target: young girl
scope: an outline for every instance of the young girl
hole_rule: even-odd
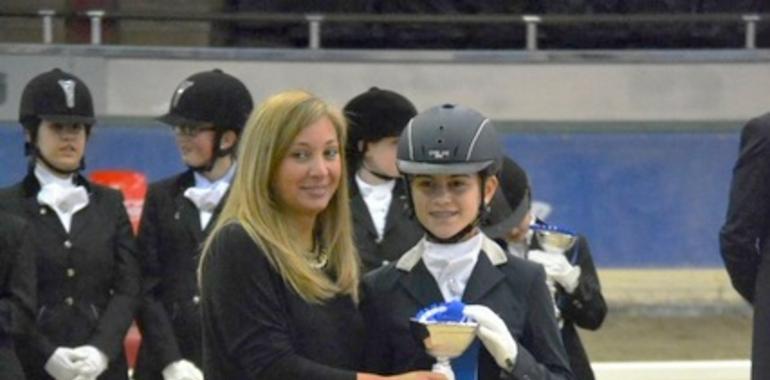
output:
[[[368,336],[366,362],[370,369],[387,373],[430,368],[434,361],[410,334],[409,321],[419,310],[439,302],[459,300],[466,304],[465,315],[479,323],[477,334],[484,347],[476,361],[478,379],[571,379],[572,376],[560,338],[542,267],[510,255],[480,231],[479,224],[498,185],[495,175],[501,160],[498,138],[489,120],[475,111],[461,106],[443,105],[418,114],[405,129],[399,142],[398,164],[408,183],[411,205],[426,236],[396,262],[367,275],[364,280],[363,310]]]
[[[406,198],[403,180],[399,180],[400,174],[396,165],[396,154],[399,137],[408,122],[417,112],[415,106],[403,96],[392,91],[374,87],[350,100],[343,109],[349,125],[347,146],[346,150],[348,167],[355,244],[365,272],[375,269],[394,261],[421,238],[422,232],[418,224],[406,213]]]
[[[95,121],[90,91],[80,79],[57,68],[32,78],[22,93],[19,119],[25,130],[27,152],[30,159],[30,170],[23,180],[8,188],[0,190],[0,207],[25,219],[33,237],[30,246],[36,260],[38,301],[35,322],[26,337],[18,341],[17,352],[29,380],[45,379],[68,380],[75,378],[110,380],[128,380],[128,370],[123,348],[123,339],[132,321],[139,296],[140,277],[130,222],[119,191],[91,183],[80,173],[91,128]]]
[[[135,380],[202,380],[201,365],[200,298],[196,276],[200,248],[221,207],[235,171],[236,163],[235,151],[240,133],[253,107],[251,95],[245,85],[235,77],[216,69],[194,74],[183,81],[174,92],[169,111],[159,119],[173,128],[181,158],[188,170],[151,184],[146,195],[137,241],[142,264],[145,293],[137,317],[142,339],[133,376]]]

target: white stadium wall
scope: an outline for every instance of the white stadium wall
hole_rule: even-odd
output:
[[[444,102],[455,102],[474,107],[498,120],[578,121],[627,120],[631,121],[668,120],[687,121],[710,120],[744,120],[770,109],[767,93],[770,85],[770,53],[758,50],[592,52],[472,52],[342,51],[96,47],[82,46],[0,45],[0,75],[5,75],[6,96],[0,107],[0,120],[15,120],[21,88],[35,74],[56,66],[71,71],[85,80],[94,92],[98,114],[110,117],[153,117],[165,111],[173,88],[184,78],[197,71],[219,68],[243,79],[257,100],[287,88],[308,89],[338,105],[372,85],[393,89],[406,94],[421,108]]]

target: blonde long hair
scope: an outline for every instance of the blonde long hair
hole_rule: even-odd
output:
[[[307,91],[292,90],[277,94],[264,101],[251,115],[245,127],[239,143],[237,170],[226,202],[211,233],[205,242],[199,268],[199,279],[214,238],[226,224],[239,223],[262,250],[270,263],[280,274],[286,283],[308,302],[320,303],[340,294],[350,295],[354,300],[358,301],[359,263],[353,242],[344,151],[346,132],[345,120],[338,111]],[[276,173],[292,142],[302,129],[326,116],[333,124],[338,138],[341,170],[338,188],[326,209],[317,216],[316,227],[328,255],[327,270],[331,276],[311,267],[302,253],[304,249],[297,241],[295,230],[275,194],[272,185],[275,181]]]

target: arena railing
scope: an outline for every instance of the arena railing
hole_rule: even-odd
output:
[[[90,43],[96,45],[102,44],[102,24],[104,20],[206,22],[296,23],[308,25],[308,49],[322,49],[322,24],[327,23],[439,24],[487,24],[491,23],[520,25],[525,28],[526,44],[524,48],[530,51],[538,50],[538,29],[540,25],[611,24],[667,24],[688,23],[743,24],[745,37],[744,49],[756,49],[757,23],[770,21],[770,14],[751,13],[747,14],[731,13],[689,14],[636,14],[630,15],[610,14],[574,15],[555,14],[551,15],[523,15],[501,14],[473,15],[383,14],[339,13],[306,13],[208,12],[142,12],[110,11],[95,9],[79,12],[60,12],[50,9],[43,9],[36,11],[0,11],[0,18],[40,18],[42,29],[43,43],[50,44],[54,41],[53,22],[54,18],[73,19],[90,19]]]

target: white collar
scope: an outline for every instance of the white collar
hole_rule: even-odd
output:
[[[464,241],[448,244],[436,243],[426,240],[424,246],[422,257],[426,264],[430,263],[435,264],[444,263],[457,260],[467,256],[477,256],[481,249],[483,240],[483,234],[477,233],[476,235]]]
[[[422,257],[426,240],[427,239],[423,238],[400,258],[395,267],[403,271],[409,272],[415,267]],[[496,266],[507,263],[508,259],[507,255],[500,245],[482,233],[479,234],[483,236],[482,241],[481,251],[485,253],[492,264]]]
[[[475,236],[461,242],[449,244],[439,244],[426,241],[422,255],[422,260],[436,282],[445,301],[457,300],[462,298],[473,270],[477,263],[483,240],[483,236],[479,233]]]
[[[371,194],[383,194],[392,192],[396,184],[396,180],[390,180],[380,184],[372,184],[368,183],[358,174],[355,175],[355,180],[358,186],[359,191],[364,198],[368,197]]]

